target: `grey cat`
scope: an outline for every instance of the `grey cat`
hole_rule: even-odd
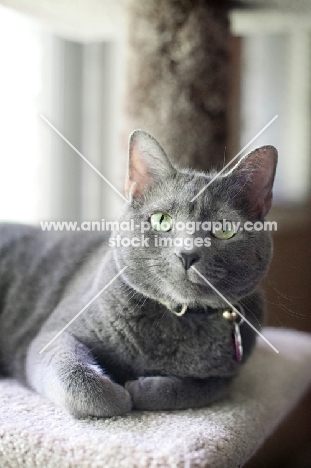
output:
[[[123,415],[132,409],[153,410],[170,410],[206,406],[226,395],[233,379],[252,351],[256,340],[256,332],[246,323],[239,327],[244,357],[238,360],[233,323],[223,316],[228,304],[205,282],[204,277],[235,306],[243,310],[248,321],[259,329],[263,319],[264,303],[257,286],[268,269],[272,248],[269,233],[263,231],[207,232],[200,228],[190,235],[175,229],[173,221],[262,221],[270,208],[277,157],[276,149],[269,145],[255,150],[245,157],[228,173],[220,176],[191,203],[192,199],[215,175],[174,168],[159,143],[147,133],[137,130],[131,135],[126,193],[130,199],[120,219],[125,222],[133,220],[135,228],[112,233],[110,241],[107,232],[43,232],[40,228],[22,225],[2,224],[0,228],[0,336],[1,374],[14,377],[67,410],[76,417]],[[168,245],[159,248],[155,243],[160,239],[208,238],[210,244],[189,248]],[[111,246],[111,239],[141,238],[140,223],[150,221],[152,228],[145,233],[148,241],[137,247]],[[96,299],[84,310],[97,294]],[[58,333],[72,321],[63,332]]]

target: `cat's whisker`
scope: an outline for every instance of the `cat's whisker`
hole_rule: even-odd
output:
[[[283,304],[278,302],[278,303],[273,302],[268,300],[266,300],[267,304],[275,305],[279,307],[282,311],[291,316],[300,319],[306,319],[310,316],[308,314],[304,314],[297,312],[294,311],[287,307]]]

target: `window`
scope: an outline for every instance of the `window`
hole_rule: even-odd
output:
[[[279,163],[274,192],[275,203],[302,203],[307,200],[310,194],[310,130],[311,126],[310,113],[310,87],[311,79],[310,56],[310,34],[311,26],[303,15],[255,10],[257,11],[237,11],[232,14],[232,30],[234,35],[242,37],[241,104],[241,148],[277,113],[279,118],[254,142],[255,146],[274,144],[279,150]]]
[[[41,220],[73,220],[112,219],[123,204],[122,200],[55,132],[40,118],[40,114],[44,115],[112,184],[122,191],[123,181],[120,175],[125,172],[120,163],[125,160],[124,148],[119,147],[119,138],[121,131],[121,93],[123,64],[121,46],[117,41],[85,43],[70,41],[40,30],[32,22],[20,15],[0,6],[0,56],[1,64],[0,85],[0,198],[0,220],[37,223]]]
[[[0,51],[1,63],[0,86],[0,176],[0,220],[12,221],[36,222],[39,218],[40,206],[40,188],[41,164],[39,150],[39,131],[37,106],[42,84],[40,71],[42,54],[40,36],[28,21],[11,11],[0,7]]]

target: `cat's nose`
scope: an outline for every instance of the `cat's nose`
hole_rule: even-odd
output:
[[[185,269],[187,270],[195,263],[200,259],[200,254],[195,250],[190,250],[176,249],[175,253],[181,260]]]

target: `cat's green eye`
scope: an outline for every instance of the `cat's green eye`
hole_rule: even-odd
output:
[[[173,219],[168,214],[161,212],[154,212],[150,217],[150,221],[152,229],[159,231],[166,232],[171,230],[173,225]]]
[[[226,229],[221,229],[223,228],[213,230],[213,236],[221,240],[227,240],[233,237],[236,233],[235,227],[232,225],[229,226],[224,228]]]

